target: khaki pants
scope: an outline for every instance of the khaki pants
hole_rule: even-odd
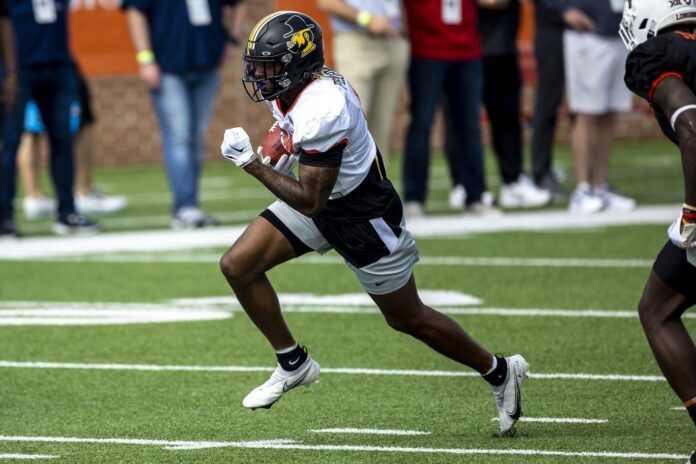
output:
[[[409,46],[406,39],[374,38],[362,32],[344,32],[334,35],[334,55],[337,71],[344,76],[359,95],[371,134],[384,157],[388,157],[390,149],[390,137],[398,97],[406,77],[409,53]]]

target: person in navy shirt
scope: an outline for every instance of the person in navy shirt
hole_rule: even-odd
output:
[[[165,167],[173,197],[172,226],[176,228],[196,228],[217,224],[216,219],[203,213],[199,208],[198,184],[204,157],[204,137],[211,114],[215,96],[219,86],[219,69],[226,43],[236,44],[236,37],[246,9],[241,0],[124,0],[122,7],[125,11],[139,66],[139,75],[149,88],[161,131]],[[228,10],[232,21],[222,21]]]
[[[39,2],[28,0],[7,0],[6,4],[13,25],[17,51],[17,97],[9,109],[4,129],[4,145],[0,157],[0,208],[5,235],[19,235],[13,220],[13,204],[16,188],[16,156],[23,129],[25,107],[29,99],[35,100],[45,123],[50,142],[51,160],[51,175],[58,202],[57,218],[52,230],[58,234],[81,233],[96,233],[99,227],[87,217],[76,213],[73,195],[74,177],[73,136],[70,130],[70,107],[76,95],[76,78],[74,65],[68,44],[68,0],[43,0]]]

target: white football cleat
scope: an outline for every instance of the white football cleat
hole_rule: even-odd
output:
[[[524,357],[518,354],[504,359],[507,363],[508,371],[505,381],[499,386],[492,386],[494,395],[499,412],[499,422],[500,430],[502,435],[507,435],[511,434],[513,427],[522,415],[521,389],[528,372],[529,366]]]
[[[243,400],[243,407],[254,410],[258,408],[269,408],[277,401],[288,391],[296,387],[310,384],[318,381],[320,369],[320,365],[308,355],[304,363],[297,369],[293,371],[286,371],[279,364],[267,382],[251,391]]]

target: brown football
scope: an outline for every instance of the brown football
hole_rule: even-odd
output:
[[[278,160],[284,155],[288,153],[283,143],[289,143],[289,138],[287,132],[283,131],[276,121],[271,127],[265,135],[262,146],[262,153],[264,157],[271,157],[271,165],[275,165]]]

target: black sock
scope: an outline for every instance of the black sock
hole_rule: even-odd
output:
[[[298,345],[296,348],[289,352],[280,354],[276,353],[277,358],[278,362],[284,370],[289,371],[293,371],[300,367],[304,363],[307,358],[307,352],[305,348]]]
[[[506,378],[508,369],[506,360],[501,357],[496,355],[497,365],[495,369],[491,373],[482,376],[487,382],[493,386],[498,386],[502,385]]]
[[[692,404],[691,403],[688,407],[687,405],[687,410],[691,418],[695,425],[696,425],[696,402],[693,401],[695,400],[691,400]]]

